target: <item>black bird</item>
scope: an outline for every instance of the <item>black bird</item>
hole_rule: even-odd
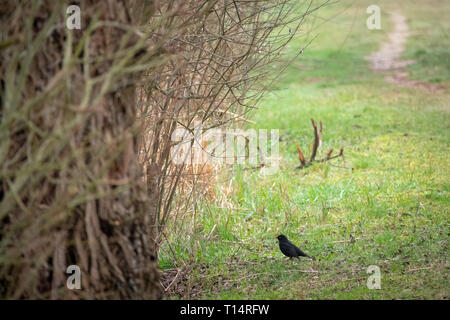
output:
[[[311,258],[312,260],[316,260],[315,258],[310,256],[306,254],[291,242],[289,241],[285,235],[274,236],[278,239],[280,249],[283,254],[291,259],[294,258],[298,258],[301,256]]]

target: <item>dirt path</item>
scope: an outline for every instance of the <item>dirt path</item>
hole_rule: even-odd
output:
[[[411,80],[408,73],[405,69],[405,67],[414,63],[414,60],[402,60],[401,56],[404,50],[404,46],[409,35],[411,34],[407,25],[405,16],[397,12],[391,13],[391,18],[394,24],[394,29],[389,35],[389,41],[382,44],[380,49],[364,58],[369,61],[371,69],[376,72],[389,72],[390,74],[385,77],[386,82],[393,83],[403,87],[419,87],[428,91],[435,92],[444,89],[444,86],[421,82],[417,80]]]

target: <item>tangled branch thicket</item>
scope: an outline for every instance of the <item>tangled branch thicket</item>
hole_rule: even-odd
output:
[[[81,8],[82,30],[70,30],[65,26],[67,6],[74,2],[25,1],[18,4],[14,1],[4,1],[0,6],[0,135],[0,298],[159,298],[161,294],[157,264],[157,253],[162,231],[173,211],[186,210],[198,194],[195,187],[202,179],[202,168],[172,164],[170,153],[176,143],[170,138],[177,127],[192,129],[195,121],[202,121],[203,130],[237,123],[255,105],[277,73],[269,65],[279,59],[283,47],[291,40],[306,14],[313,10],[311,2],[306,3],[299,17],[297,1],[284,0],[244,1],[232,0],[96,2],[87,0],[76,2]],[[77,264],[82,270],[82,290],[67,290],[66,285],[66,267]],[[173,202],[183,185],[182,202]]]

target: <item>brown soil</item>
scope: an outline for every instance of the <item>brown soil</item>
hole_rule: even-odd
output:
[[[405,68],[407,66],[416,62],[413,60],[402,60],[401,56],[404,50],[404,46],[408,36],[411,34],[407,25],[405,16],[396,12],[391,13],[391,18],[394,24],[394,29],[389,35],[389,41],[383,44],[379,50],[364,58],[369,61],[371,69],[376,72],[393,72],[385,77],[386,82],[397,84],[398,86],[405,87],[419,87],[427,91],[434,92],[445,89],[445,87],[441,85],[437,85],[409,79],[409,75]]]

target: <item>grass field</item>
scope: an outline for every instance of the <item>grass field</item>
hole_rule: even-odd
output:
[[[371,72],[364,57],[377,50],[392,26],[387,13],[395,9],[405,15],[411,32],[403,55],[405,59],[415,59],[416,63],[407,68],[412,79],[448,86],[450,82],[450,1],[377,1],[382,13],[382,30],[366,29],[366,8],[373,2],[348,0],[324,7],[310,17],[296,40],[290,44],[288,54],[293,55],[313,36],[318,36],[286,70],[275,87],[248,118],[257,123],[250,128],[280,129],[280,169],[275,175],[263,176],[257,171],[243,170],[237,166],[220,178],[213,199],[199,200],[195,220],[190,219],[185,226],[191,231],[170,235],[170,249],[166,242],[160,253],[160,267],[167,272],[184,267],[167,298],[228,299],[450,299],[449,262],[449,156],[449,89],[431,93],[420,88],[405,88],[383,81],[386,74]],[[309,154],[313,135],[310,118],[323,121],[323,150],[345,146],[345,163],[340,159],[299,170],[294,169],[298,164],[296,142]],[[317,262],[306,259],[290,261],[281,254],[274,236],[282,232],[308,253],[321,259]],[[367,268],[371,265],[379,266],[381,271],[381,290],[367,289]]]

